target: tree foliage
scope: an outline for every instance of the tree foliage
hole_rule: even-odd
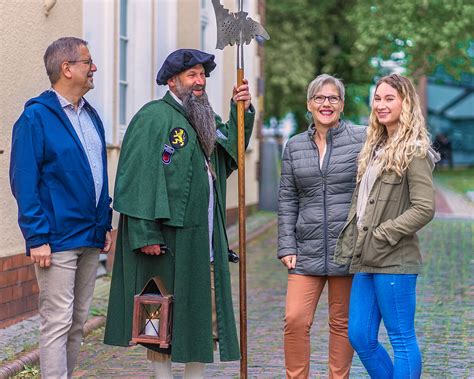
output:
[[[266,27],[272,39],[265,45],[266,90],[265,95],[266,117],[281,116],[290,111],[295,113],[300,124],[304,124],[304,116],[306,112],[306,90],[310,81],[319,74],[326,73],[342,78],[346,84],[345,115],[354,118],[368,112],[367,103],[369,88],[375,76],[384,73],[379,64],[383,61],[396,61],[405,67],[408,75],[415,77],[431,73],[437,65],[443,65],[447,71],[455,76],[464,71],[472,70],[472,47],[469,51],[469,43],[473,44],[472,23],[474,19],[474,4],[473,0],[327,0],[266,0]]]
[[[370,68],[364,72],[360,70],[356,71],[350,63],[354,41],[354,28],[345,21],[346,15],[354,5],[355,0],[318,1],[310,0],[267,0],[266,21],[266,27],[271,37],[265,49],[266,91],[266,115],[280,117],[290,111],[294,112],[300,124],[305,124],[304,116],[306,112],[306,89],[311,80],[320,73],[328,73],[343,79],[351,78],[352,89],[347,91],[349,96],[351,90],[359,95],[367,91],[358,91],[358,86],[367,84],[370,80]],[[346,106],[346,113],[353,108],[357,109],[361,105],[354,101],[347,101]],[[362,107],[365,102],[361,101]]]
[[[392,1],[384,0],[382,1],[358,1],[352,12],[347,16],[348,22],[354,25],[358,37],[356,41],[354,59],[357,64],[366,64],[371,57],[377,57],[383,59],[392,59],[394,54],[400,56],[408,74],[416,79],[420,76],[432,73],[438,65],[443,65],[448,73],[457,78],[463,72],[473,72],[473,54],[469,55],[469,48],[474,42],[474,2],[470,0],[404,0]]]

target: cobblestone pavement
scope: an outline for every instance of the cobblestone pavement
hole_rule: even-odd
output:
[[[418,282],[417,333],[423,357],[423,378],[474,378],[473,356],[474,292],[473,264],[474,260],[474,221],[454,218],[437,218],[420,232],[420,239],[425,264]],[[284,378],[284,369],[282,332],[287,272],[275,257],[276,243],[276,228],[272,228],[263,235],[247,245],[248,263],[248,370],[250,378]],[[103,327],[89,335],[85,340],[74,377],[131,378],[150,378],[152,374],[149,363],[145,359],[145,351],[142,347],[122,348],[102,344],[103,332]],[[326,294],[324,294],[317,310],[312,332],[311,378],[327,377],[327,349],[328,335]],[[206,377],[227,378],[239,377],[239,362],[210,364],[206,366]],[[103,278],[98,281],[93,301],[92,314],[105,314],[110,278]],[[355,355],[350,378],[364,378],[368,377],[359,360]],[[234,287],[234,302],[238,318],[238,265],[231,265]],[[177,364],[172,367],[176,379],[183,376],[183,364]],[[250,222],[247,231],[252,231],[258,223],[267,222],[273,217],[266,215],[267,219]],[[387,338],[382,326],[381,339],[387,347]],[[231,231],[231,242],[235,241],[235,229]]]
[[[474,317],[474,304],[473,300],[474,284],[472,269],[474,259],[473,255],[474,223],[470,221],[436,219],[419,234],[425,263],[423,272],[418,283],[417,332],[424,362],[424,378],[465,378],[474,377],[472,358],[474,354],[472,332]],[[248,245],[248,336],[249,378],[284,378],[284,366],[282,342],[282,330],[286,283],[286,273],[282,265],[275,259],[276,227]],[[119,348],[102,345],[102,328],[87,338],[83,347],[75,377],[132,378],[149,378],[152,374],[143,347]],[[316,314],[312,335],[311,377],[327,377],[327,344],[328,336],[326,295],[321,302]],[[206,365],[206,377],[226,378],[239,377],[239,362]],[[355,356],[351,375],[354,379],[367,377],[359,360]],[[236,264],[232,269],[235,290],[234,295],[236,305],[238,301],[237,284],[238,272]],[[183,375],[183,365],[173,365],[175,379]],[[387,337],[381,327],[381,338],[387,346]]]
[[[0,329],[0,362],[6,360],[10,359],[19,353],[25,350],[28,350],[29,347],[34,346],[38,343],[39,335],[38,327],[40,320],[38,315],[33,316],[16,324],[7,327],[9,328]]]

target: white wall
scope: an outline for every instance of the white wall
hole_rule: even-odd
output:
[[[0,71],[1,75],[0,84],[0,150],[5,150],[0,156],[0,234],[2,238],[0,246],[0,257],[24,253],[25,246],[17,221],[17,205],[10,191],[9,178],[9,172],[11,137],[13,125],[20,115],[27,100],[38,95],[51,86],[46,73],[43,61],[43,56],[46,49],[54,40],[66,36],[82,37],[82,2],[75,0],[60,0],[51,11],[49,16],[45,16],[42,1],[14,1],[0,0]]]
[[[201,10],[201,21],[203,20],[207,21],[207,26],[205,30],[203,41],[204,45],[198,48],[215,55],[216,68],[215,68],[207,82],[207,91],[211,105],[212,105],[214,112],[221,115],[226,121],[228,109],[228,103],[231,97],[231,93],[224,93],[225,79],[223,54],[223,50],[216,49],[217,29],[215,16],[211,1],[207,1],[205,4],[205,8]]]
[[[173,0],[158,0],[155,4],[155,28],[156,32],[155,47],[155,54],[153,63],[155,76],[167,56],[173,51],[177,49],[177,37],[178,31],[177,18],[178,14],[177,7],[177,2]],[[158,86],[155,82],[154,91],[155,98],[161,98],[167,92],[167,86]]]
[[[116,73],[115,66],[116,57],[115,50],[115,32],[114,27],[116,19],[115,15],[116,9],[115,5],[113,1],[92,0],[83,0],[83,38],[89,42],[89,48],[92,57],[97,67],[97,71],[94,75],[95,88],[86,95],[87,99],[97,110],[103,121],[106,132],[106,140],[108,144],[117,144],[118,142],[115,137],[114,132],[114,125],[116,121],[115,108],[115,77]]]
[[[127,75],[129,83],[128,92],[127,120],[130,121],[134,114],[146,103],[153,99],[154,87],[154,77],[153,56],[154,52],[153,39],[153,26],[154,16],[152,10],[152,0],[142,0],[140,1],[129,1],[129,15],[128,20],[129,24],[128,31],[129,40],[128,53],[128,70]]]

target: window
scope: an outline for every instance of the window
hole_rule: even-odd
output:
[[[207,1],[203,0],[201,2],[201,12],[200,37],[200,49],[205,51],[206,49],[206,31],[209,21],[207,6]]]
[[[119,42],[119,124],[122,126],[127,124],[127,89],[128,85],[127,76],[127,51],[128,43],[127,20],[127,12],[128,0],[120,0],[120,9]],[[121,135],[119,139],[122,139],[123,135]],[[121,131],[125,129],[124,126]]]

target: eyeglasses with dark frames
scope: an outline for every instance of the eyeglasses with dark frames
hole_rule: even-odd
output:
[[[72,64],[79,63],[83,63],[87,65],[89,65],[90,68],[92,68],[93,62],[92,58],[85,60],[78,60],[68,61],[68,63]]]
[[[312,99],[313,101],[318,104],[323,104],[326,100],[326,99],[332,104],[336,104],[340,102],[342,97],[333,95],[329,96],[320,95],[316,95],[312,97]]]

